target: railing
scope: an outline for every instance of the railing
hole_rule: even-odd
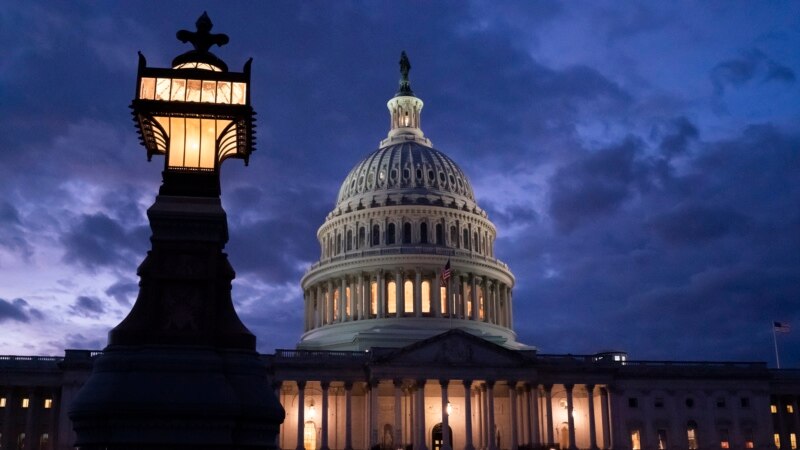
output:
[[[31,356],[9,355],[0,355],[0,368],[44,368],[51,367],[55,368],[58,363],[64,360],[64,357],[50,356]]]
[[[347,251],[342,254],[328,258],[325,258],[311,265],[307,271],[307,273],[325,264],[372,256],[415,254],[445,256],[456,256],[490,262],[508,270],[508,265],[497,259],[465,250],[436,246],[417,246],[399,245],[395,247],[383,247],[354,251]]]
[[[537,359],[544,362],[548,361],[565,363],[572,362],[593,363],[610,365],[631,366],[644,366],[648,367],[659,366],[677,366],[710,367],[745,368],[766,368],[767,362],[737,361],[708,361],[652,360],[613,360],[603,355],[559,354],[536,354]]]
[[[367,360],[370,356],[369,352],[359,351],[329,351],[307,350],[276,349],[275,354],[275,359],[338,359],[361,360]]]

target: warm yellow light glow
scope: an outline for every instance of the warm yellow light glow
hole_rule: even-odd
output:
[[[145,77],[141,79],[140,94],[140,99],[153,100],[155,97],[155,78]]]
[[[777,406],[773,404],[771,405],[770,406],[770,410],[772,414],[776,414],[777,412]]]
[[[216,66],[207,63],[195,62],[186,62],[188,63],[183,63],[173,67],[173,69],[197,69],[213,71],[221,73],[222,69]]]
[[[445,286],[441,286],[440,289],[440,296],[441,310],[442,314],[448,314],[450,313],[449,306],[449,301],[447,295],[447,289]]]
[[[781,448],[780,435],[777,433],[775,433],[774,436],[774,444],[777,449],[779,449]]]
[[[313,420],[316,416],[316,409],[314,404],[313,403],[309,406],[308,411],[308,415],[309,419]]]
[[[724,449],[728,449],[730,448],[729,441],[725,440],[720,442],[720,448]]]
[[[345,292],[345,312],[346,316],[351,316],[351,294],[350,287],[346,287]]]
[[[749,440],[745,441],[745,448],[748,449],[753,449],[754,447],[754,443],[752,440]]]
[[[370,285],[370,315],[377,315],[377,282],[372,281]]]
[[[631,431],[631,446],[632,450],[641,450],[640,435],[640,433],[638,429]]]
[[[45,409],[49,409],[52,408],[52,399],[48,398],[44,400],[44,407]]]
[[[387,283],[387,314],[396,314],[396,299],[397,289],[395,281],[392,280]]]
[[[313,421],[307,421],[304,426],[304,450],[316,450],[316,427]]]
[[[201,80],[188,80],[186,90],[186,102],[200,102],[202,88],[202,84]]]
[[[414,288],[413,283],[409,280],[404,281],[404,313],[414,313]]]
[[[213,169],[218,158],[217,143],[220,134],[231,124],[231,120],[220,120],[174,117],[170,118],[157,116],[155,119],[165,131],[169,139],[169,149],[168,166],[176,168],[207,169]],[[225,154],[235,152],[235,147],[225,149]],[[236,132],[234,127],[230,132]]]
[[[793,405],[789,404],[787,404],[786,407],[786,411],[791,414],[794,413]]]
[[[21,403],[21,407],[24,408],[28,408],[30,403],[30,402],[29,398],[23,398]]]
[[[7,401],[5,397],[1,397],[3,398],[0,398],[0,408],[5,408],[6,406],[6,401]]]
[[[796,434],[794,433],[790,433],[790,445],[792,450],[796,450],[797,448],[797,443]]]
[[[453,410],[452,406],[450,402],[448,402],[446,406],[446,413],[449,417],[451,415]]]
[[[431,287],[429,281],[426,280],[421,283],[421,307],[422,313],[431,313]]]
[[[242,105],[246,104],[247,92],[247,83],[236,82],[188,79],[174,78],[176,79],[162,78],[142,77],[140,83],[139,98],[145,100],[153,100],[179,102],[200,102]]]

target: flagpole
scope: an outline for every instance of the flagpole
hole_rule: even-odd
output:
[[[780,369],[780,363],[778,350],[775,327],[775,322],[772,322],[773,339],[775,352],[777,368]]]

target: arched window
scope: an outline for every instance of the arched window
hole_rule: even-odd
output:
[[[691,419],[687,424],[687,432],[688,446],[689,450],[696,450],[699,448],[697,438],[697,423]]]
[[[396,314],[396,305],[397,285],[394,280],[389,280],[387,286],[386,310],[387,314]]]
[[[387,228],[386,239],[386,244],[394,244],[395,242],[395,225],[392,223],[390,223]]]
[[[436,245],[442,245],[444,244],[443,239],[443,228],[441,224],[437,224],[435,228],[435,241]]]
[[[479,285],[477,287],[477,291],[479,310],[479,320],[485,320],[487,311],[486,310],[486,304],[484,296],[484,291],[483,286]]]
[[[380,239],[380,229],[379,225],[375,224],[372,228],[372,241],[370,245],[375,246],[379,245]]]
[[[458,248],[459,246],[459,241],[456,227],[451,225],[450,230],[450,242],[453,247]]]
[[[353,248],[353,235],[352,230],[347,230],[346,239],[346,250],[350,252]]]
[[[406,280],[404,283],[404,313],[414,313],[414,288],[412,280]]]
[[[406,244],[410,244],[411,242],[412,231],[410,223],[406,222],[403,226],[403,243]]]
[[[421,286],[421,312],[424,314],[431,314],[431,285],[429,281],[423,280]]]
[[[468,251],[470,248],[470,243],[469,238],[470,240],[469,232],[466,228],[463,231],[463,248],[467,249]]]
[[[365,229],[363,226],[359,228],[358,239],[358,249],[363,249],[365,245]]]
[[[480,251],[480,247],[479,243],[478,234],[479,233],[475,232],[473,234],[473,243],[472,248],[479,252]]]
[[[428,227],[426,222],[422,222],[420,225],[420,243],[425,244],[429,243],[428,242]]]

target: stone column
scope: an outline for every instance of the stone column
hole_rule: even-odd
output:
[[[601,419],[603,430],[603,448],[606,449],[612,448],[612,443],[610,429],[610,423],[609,400],[608,391],[606,387],[600,387],[601,411]]]
[[[323,318],[323,312],[324,308],[323,303],[322,289],[321,285],[317,285],[315,291],[316,292],[315,299],[315,328],[321,327],[324,323]]]
[[[402,317],[404,312],[404,273],[399,269],[395,271],[396,296],[395,300],[396,304],[396,317]]]
[[[449,381],[445,379],[440,379],[439,381],[441,388],[441,406],[442,410],[441,413],[442,435],[443,440],[442,443],[442,450],[452,450],[450,438],[449,416],[447,412],[448,398],[448,385]]]
[[[479,282],[478,278],[473,274],[470,278],[470,286],[471,290],[470,295],[470,301],[472,305],[472,310],[471,319],[476,321],[480,319],[477,286]]]
[[[542,387],[544,388],[545,398],[546,430],[545,437],[546,435],[546,442],[545,444],[549,445],[555,443],[553,436],[554,429],[553,426],[552,403],[552,384],[546,384]]]
[[[495,420],[494,413],[494,397],[493,388],[495,384],[495,380],[486,380],[487,404],[487,414],[488,422],[487,424],[489,441],[487,449],[491,450],[498,450],[496,440]]]
[[[368,426],[369,432],[369,444],[368,448],[370,449],[376,445],[378,441],[378,428],[377,430],[378,422],[378,394],[379,380],[371,380],[368,385],[369,386],[370,412],[370,417]]]
[[[334,301],[335,301],[333,288],[333,284],[332,280],[328,280],[327,285],[326,301],[327,309],[327,316],[325,322],[326,324],[330,324],[334,323],[335,319],[334,312]]]
[[[465,403],[465,443],[464,450],[475,450],[473,443],[472,428],[472,411],[471,404],[472,400],[471,396],[472,390],[471,386],[472,384],[472,380],[463,380]]]
[[[347,381],[344,383],[345,393],[345,414],[346,412],[345,421],[345,450],[353,450],[352,443],[352,390],[353,384],[351,381]]]
[[[469,310],[468,305],[471,304],[471,299],[467,297],[467,286],[470,281],[469,279],[469,275],[465,275],[461,277],[461,287],[460,285],[461,293],[461,307],[462,309],[458,317],[464,319],[470,319],[472,314],[468,314]]]
[[[513,328],[513,318],[512,291],[510,287],[506,287],[507,291],[507,297],[508,319],[508,326],[509,328]]]
[[[590,450],[597,450],[598,448],[597,444],[596,431],[595,415],[594,406],[594,391],[595,385],[591,384],[587,384],[586,387],[588,399],[588,409],[589,431],[589,440]]]
[[[422,308],[421,281],[422,283],[421,274],[421,270],[418,266],[415,270],[414,293],[414,313],[416,317],[422,317]],[[429,296],[429,302],[430,300],[430,294]]]
[[[431,288],[431,293],[432,311],[435,317],[439,318],[442,317],[441,298],[441,277],[434,271],[430,284]]]
[[[415,433],[416,437],[414,445],[414,450],[427,450],[426,441],[425,411],[424,398],[424,389],[426,382],[425,378],[416,380],[417,395],[415,408],[416,416],[415,424],[417,433]]]
[[[484,412],[485,410],[483,398],[483,390],[480,384],[475,388],[475,402],[477,423],[478,429],[478,433],[477,448],[481,450],[485,449],[484,440]]]
[[[538,384],[531,386],[531,384],[526,384],[526,388],[529,393],[528,405],[529,411],[530,441],[530,444],[534,446],[540,444],[539,415],[539,407]]]
[[[511,421],[511,443],[510,441],[511,450],[517,450],[518,446],[518,417],[516,381],[508,381],[509,389],[509,393]]]
[[[403,379],[393,379],[394,389],[394,437],[395,448],[403,448],[402,417],[402,405],[401,400]]]
[[[569,440],[569,450],[578,450],[575,442],[575,427],[573,413],[574,409],[573,400],[573,392],[574,384],[565,384],[567,407],[568,428]]]
[[[376,275],[377,297],[377,310],[376,312],[377,318],[385,318],[386,293],[385,281],[382,270],[379,270]]]
[[[323,381],[320,383],[322,391],[322,400],[321,423],[321,450],[329,450],[328,441],[329,436],[328,421],[329,417],[328,404],[329,400],[328,395],[330,383],[327,381]]]
[[[347,321],[347,313],[346,309],[347,301],[346,297],[347,289],[346,287],[347,283],[347,279],[343,275],[340,281],[339,294],[339,315],[338,319],[339,323]]]
[[[304,417],[305,395],[304,390],[306,385],[306,381],[300,381],[296,381],[298,388],[298,396],[297,427],[297,439],[296,450],[304,450],[304,426],[305,422]]]

